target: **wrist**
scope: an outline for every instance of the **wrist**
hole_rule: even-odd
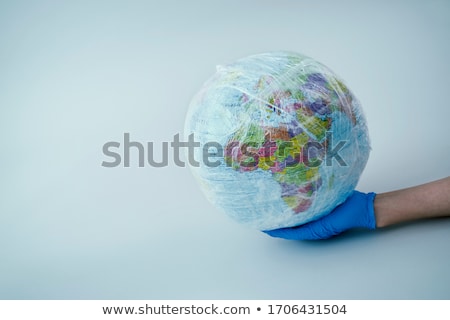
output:
[[[374,211],[375,215],[376,225],[377,228],[381,228],[386,227],[394,223],[392,220],[393,216],[389,214],[386,214],[389,212],[388,207],[390,207],[385,204],[389,202],[389,194],[383,193],[385,194],[380,194],[375,198],[374,203]]]

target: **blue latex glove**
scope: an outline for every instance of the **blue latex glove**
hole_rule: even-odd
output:
[[[319,219],[297,227],[285,228],[277,229],[264,232],[273,237],[277,237],[292,240],[313,240],[326,239],[337,235],[351,228],[361,228],[376,229],[376,223],[373,204],[376,193],[370,193],[367,194],[355,191],[345,202],[338,206],[329,214]]]

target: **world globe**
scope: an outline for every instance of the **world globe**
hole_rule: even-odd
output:
[[[269,230],[301,225],[320,218],[329,213],[349,196],[355,188],[369,157],[370,145],[366,120],[359,102],[343,81],[328,68],[312,58],[293,52],[270,52],[246,57],[229,64],[217,67],[217,71],[193,98],[188,109],[185,125],[185,136],[194,136],[195,141],[200,143],[200,147],[194,149],[194,158],[199,160],[197,165],[190,166],[207,198],[218,208],[237,222],[258,230]]]

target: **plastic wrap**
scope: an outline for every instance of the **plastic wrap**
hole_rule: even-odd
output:
[[[344,83],[324,65],[306,56],[290,52],[272,52],[247,57],[225,66],[218,66],[217,71],[192,100],[186,117],[185,130],[186,138],[193,133],[201,148],[195,148],[194,157],[199,160],[199,165],[190,166],[205,194],[212,203],[238,222],[259,230],[267,230],[300,225],[324,216],[348,197],[355,188],[368,159],[370,146],[366,121],[358,101]]]

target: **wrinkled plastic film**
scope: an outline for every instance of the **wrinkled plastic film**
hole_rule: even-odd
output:
[[[204,159],[203,146],[208,143],[215,146],[216,157],[209,157],[210,163],[200,162],[200,166],[191,168],[207,198],[215,205],[236,221],[258,230],[267,230],[300,225],[324,216],[348,197],[355,188],[368,159],[370,148],[367,126],[360,104],[345,84],[329,69],[311,58],[292,52],[273,52],[246,57],[231,64],[217,67],[217,72],[205,84],[191,102],[185,124],[185,135],[194,134],[195,139],[202,147],[195,149],[195,159]]]

